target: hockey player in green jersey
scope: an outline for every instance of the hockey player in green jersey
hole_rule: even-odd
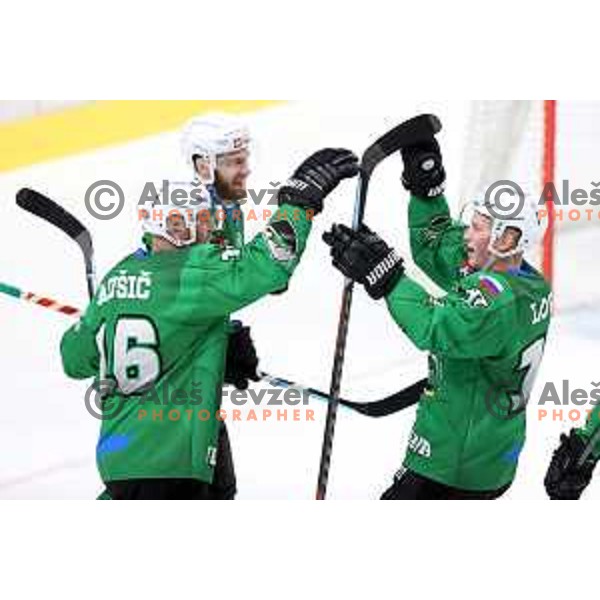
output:
[[[212,210],[202,187],[188,189],[189,202],[184,208],[164,200],[147,213],[145,223],[147,248],[125,258],[107,274],[80,322],[65,333],[60,346],[66,375],[79,379],[95,377],[103,396],[103,420],[97,451],[98,469],[112,499],[219,498],[219,491],[213,484],[219,461],[218,436],[220,422],[218,416],[225,368],[230,314],[286,286],[303,253],[311,228],[312,216],[320,213],[325,199],[343,179],[357,175],[359,162],[351,151],[327,149],[310,156],[280,189],[278,210],[264,231],[242,247],[239,256],[224,255],[222,245],[212,243],[215,228]]]
[[[591,481],[595,467],[600,457],[600,406],[595,406],[584,427],[573,429],[568,435],[562,434],[560,440],[560,445],[554,453],[545,478],[545,487],[550,500],[579,500]]]
[[[180,140],[183,157],[191,169],[194,182],[205,185],[208,193],[211,208],[219,217],[214,224],[213,241],[221,245],[225,254],[233,256],[239,253],[244,243],[245,219],[241,203],[248,193],[247,183],[250,173],[251,135],[247,124],[237,117],[225,114],[209,114],[193,118],[183,127]],[[250,378],[255,380],[258,357],[251,335],[250,328],[235,320],[231,326],[229,335],[224,383],[233,385],[239,389],[247,389]],[[223,498],[234,499],[237,489],[235,472],[226,423],[220,425],[218,448],[219,461],[215,470],[213,489],[220,490],[218,495]]]
[[[403,184],[411,194],[409,209],[410,242],[414,262],[447,293],[440,299],[431,297],[422,286],[405,274],[403,260],[382,239],[364,226],[357,232],[338,224],[323,238],[330,247],[334,265],[348,277],[364,285],[372,299],[385,299],[393,320],[419,349],[430,352],[429,387],[421,397],[404,464],[381,499],[493,499],[501,496],[512,484],[525,439],[525,408],[543,352],[550,319],[551,292],[543,277],[522,259],[526,249],[532,244],[538,224],[536,208],[526,203],[519,216],[503,220],[490,202],[475,202],[472,219],[467,226],[452,220],[443,192],[446,176],[438,143],[434,140],[401,150],[404,163]]]

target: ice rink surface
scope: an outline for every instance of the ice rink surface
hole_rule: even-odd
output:
[[[2,386],[0,420],[0,499],[94,498],[101,489],[94,458],[99,423],[86,412],[83,400],[86,383],[69,380],[62,373],[58,348],[61,335],[70,323],[69,318],[0,296]],[[60,232],[16,208],[14,201],[16,191],[25,185],[49,194],[88,225],[94,234],[99,276],[140,244],[133,200],[114,221],[95,221],[86,211],[82,199],[89,184],[104,178],[119,182],[129,199],[138,197],[145,181],[188,177],[179,152],[178,135],[173,132],[0,175],[0,219],[3,224],[0,281],[83,307],[87,301],[80,249]],[[334,193],[317,222],[305,256],[285,296],[270,297],[237,315],[251,325],[263,370],[325,390],[329,385],[342,283],[341,276],[331,268],[321,234],[333,221],[350,223],[354,198],[354,183],[345,183]],[[441,141],[449,171],[449,199],[456,195],[467,103],[427,102],[405,106],[396,102],[378,102],[368,107],[333,101],[285,105],[248,116],[256,140],[255,167],[249,187],[266,189],[283,180],[311,152],[325,146],[347,146],[359,152],[387,129],[418,112],[438,113],[445,126]],[[326,406],[314,399],[315,422],[263,422],[258,410],[258,421],[228,422],[238,478],[239,499],[310,499],[314,496]],[[591,389],[591,382],[599,380],[600,316],[586,288],[598,288],[592,263],[598,234],[570,232],[561,249],[560,262],[565,287],[582,286],[579,310],[559,311],[554,321],[533,398],[538,398],[542,383],[570,379],[572,388]],[[359,402],[382,397],[410,384],[426,374],[426,356],[414,350],[392,322],[383,304],[370,301],[361,289],[356,292],[350,328],[342,396]],[[331,499],[376,499],[385,490],[402,460],[414,417],[414,408],[379,420],[341,409],[337,424],[330,484]],[[407,254],[406,212],[407,196],[400,184],[400,159],[392,156],[376,173],[369,196],[366,223]],[[576,423],[539,418],[538,406],[530,406],[528,438],[515,484],[506,499],[544,499],[543,477],[558,436]],[[585,499],[600,498],[600,483],[591,485]],[[258,222],[247,222],[251,233],[263,224],[257,208]]]

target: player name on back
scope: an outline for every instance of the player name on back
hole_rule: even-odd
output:
[[[147,300],[150,298],[152,281],[152,273],[147,271],[142,271],[138,274],[130,274],[125,270],[120,270],[117,275],[111,277],[102,283],[99,289],[97,299],[97,305],[101,306],[107,302],[114,299],[123,300]]]

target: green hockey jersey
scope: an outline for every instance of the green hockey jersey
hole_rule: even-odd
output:
[[[97,449],[97,463],[103,481],[145,478],[192,478],[211,483],[215,464],[221,396],[230,314],[271,293],[285,288],[303,252],[311,227],[311,218],[305,211],[289,206],[281,206],[266,229],[234,255],[223,253],[219,245],[207,244],[158,253],[140,251],[125,258],[107,274],[80,322],[66,332],[60,345],[65,374],[78,379],[96,377],[103,395],[101,434]]]
[[[488,271],[468,272],[465,266],[464,226],[451,220],[445,197],[427,200],[412,197],[409,209],[411,249],[416,264],[448,294],[441,299],[434,299],[416,282],[407,277],[402,278],[387,298],[388,307],[395,321],[418,348],[430,353],[429,388],[421,398],[404,465],[417,473],[446,485],[473,491],[492,491],[511,483],[515,475],[518,459],[525,441],[525,409],[542,356],[551,314],[551,292],[544,278],[526,263],[520,269],[506,272]]]

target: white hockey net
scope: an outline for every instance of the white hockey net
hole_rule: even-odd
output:
[[[483,196],[490,185],[501,180],[515,181],[527,195],[541,199],[546,182],[554,182],[561,201],[564,202],[563,181],[567,179],[570,193],[579,188],[589,193],[594,189],[593,181],[600,182],[600,171],[594,163],[594,154],[600,139],[600,102],[542,101],[473,101],[470,107],[464,140],[460,197],[461,203]],[[542,226],[538,243],[528,259],[552,280],[557,310],[568,311],[592,305],[600,296],[593,257],[600,238],[600,207],[588,202],[575,206],[570,198],[567,205],[541,208]]]
[[[528,197],[540,198],[543,189],[544,153],[546,131],[544,125],[544,103],[540,101],[473,101],[470,107],[464,142],[463,159],[461,174],[461,186],[459,196],[461,205],[476,198],[483,199],[487,191],[498,182],[508,180],[516,183]],[[542,271],[544,262],[542,239],[547,223],[544,221],[540,235],[540,243],[527,259]]]

